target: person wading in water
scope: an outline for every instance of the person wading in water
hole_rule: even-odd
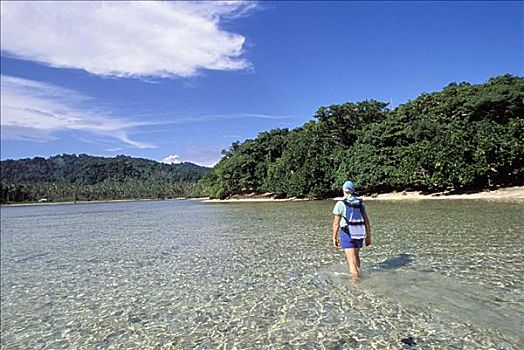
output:
[[[371,246],[371,229],[369,219],[367,215],[365,207],[361,198],[354,196],[355,186],[352,181],[346,181],[343,185],[344,199],[337,202],[333,210],[334,217],[333,222],[333,245],[337,248],[343,248],[348,262],[351,277],[354,282],[358,282],[360,278],[360,265],[359,250],[362,248],[365,240],[365,246]]]

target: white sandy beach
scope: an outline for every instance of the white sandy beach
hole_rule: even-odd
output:
[[[381,194],[374,196],[364,196],[363,199],[372,201],[375,200],[417,200],[432,199],[439,200],[462,199],[478,199],[498,201],[515,201],[524,200],[524,186],[519,186],[517,187],[513,187],[501,188],[496,190],[462,194],[449,194],[444,192],[431,194],[422,194],[418,191],[410,192],[397,192]]]
[[[444,192],[431,194],[423,194],[419,191],[407,192],[396,192],[373,195],[374,196],[363,196],[362,198],[367,201],[385,201],[408,200],[442,200],[471,199],[480,200],[503,201],[524,201],[524,186],[511,187],[503,188],[491,191],[483,191],[474,193],[460,194],[448,194]],[[281,199],[276,199],[274,195],[270,193],[261,194],[236,195],[224,200],[214,199],[208,199],[203,201],[207,203],[224,203],[247,202],[268,202],[291,201],[303,201],[308,199],[287,198]],[[339,200],[343,197],[337,197],[332,200]]]

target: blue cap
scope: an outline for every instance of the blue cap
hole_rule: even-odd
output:
[[[345,191],[349,190],[349,191],[353,192],[355,190],[355,186],[353,182],[351,181],[347,181],[343,184],[342,189]]]

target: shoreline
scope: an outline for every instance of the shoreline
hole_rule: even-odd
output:
[[[427,194],[423,194],[419,191],[409,191],[384,193],[370,196],[360,196],[366,201],[407,201],[430,200],[478,200],[516,202],[524,201],[524,186],[517,186],[513,187],[508,187],[495,190],[487,190],[473,193],[457,194],[449,194],[445,192]],[[270,193],[258,194],[236,195],[231,198],[225,199],[210,199],[209,197],[189,198],[182,197],[167,199],[124,199],[106,200],[50,202],[34,202],[1,204],[0,207],[40,206],[59,205],[89,204],[123,202],[160,201],[170,201],[183,200],[200,201],[203,203],[234,203],[257,202],[288,202],[311,201],[314,199],[292,197],[288,198],[275,198],[275,194]],[[326,200],[341,200],[343,197],[327,198]]]
[[[425,199],[434,200],[480,200],[503,201],[524,201],[524,186],[516,186],[512,187],[500,188],[496,190],[486,190],[478,192],[458,194],[450,194],[446,192],[441,192],[429,194],[423,194],[419,191],[403,192],[396,192],[380,194],[373,196],[363,196],[362,198],[367,201],[398,200],[427,200]]]
[[[182,200],[186,200],[189,198],[174,198],[170,199],[125,199],[103,200],[81,201],[75,201],[77,202],[72,201],[54,202],[33,202],[15,203],[1,204],[0,207],[9,207],[32,206],[42,206],[65,205],[74,205],[95,204],[104,203],[127,202],[131,202],[154,201],[169,201]],[[208,199],[207,198],[200,198],[202,199]]]
[[[524,186],[517,186],[513,187],[508,187],[495,190],[489,190],[472,193],[458,194],[449,194],[445,192],[427,194],[423,194],[419,191],[409,191],[385,193],[369,196],[360,196],[366,201],[402,201],[425,200],[477,200],[500,201],[509,201],[513,202],[524,201]],[[202,201],[205,203],[232,203],[255,202],[281,202],[304,201],[309,201],[313,199],[286,198],[276,199],[269,192],[261,195],[251,194],[243,196],[237,195],[232,198],[220,200],[221,199],[209,199]],[[330,200],[340,200],[344,197],[335,197]]]

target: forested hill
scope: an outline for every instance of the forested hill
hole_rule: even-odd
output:
[[[163,182],[197,182],[205,173],[210,172],[210,168],[202,167],[192,163],[166,164],[151,160],[120,155],[113,158],[98,157],[86,155],[71,155],[65,154],[51,157],[47,159],[39,157],[27,159],[1,161],[1,171],[0,176],[2,181],[17,183],[22,182],[36,183],[41,182],[64,182],[82,185],[93,185],[108,180],[122,181],[133,179],[142,181],[153,180],[159,180]]]
[[[71,155],[65,154],[51,157],[47,159],[39,157],[30,159],[6,160],[0,162],[0,176],[1,194],[0,199],[2,203],[10,202],[33,201],[44,198],[49,201],[115,199],[142,198],[167,198],[197,195],[201,192],[197,181],[212,169],[190,163],[166,164],[147,159],[135,158],[120,155],[114,158],[108,158],[85,155]]]
[[[313,120],[296,129],[276,129],[261,133],[254,139],[234,143],[214,169],[203,181],[211,196],[221,198],[246,191],[271,192],[286,196],[321,198],[338,194],[343,181],[350,179],[356,182],[360,191],[369,193],[395,190],[452,191],[477,190],[496,186],[519,185],[524,184],[524,78],[506,75],[492,78],[484,84],[452,83],[439,92],[421,94],[418,98],[390,110],[387,103],[372,100],[320,107],[315,114]]]

